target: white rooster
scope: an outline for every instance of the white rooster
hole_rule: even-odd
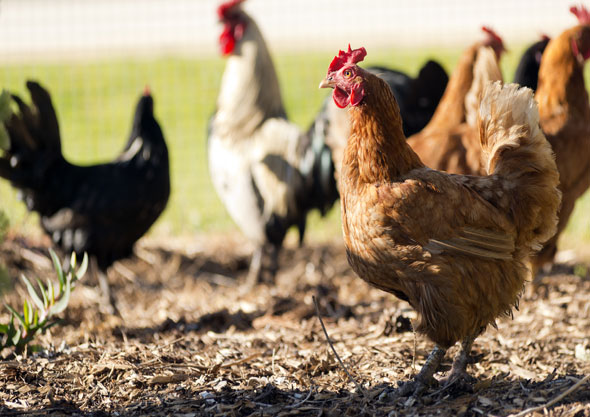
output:
[[[316,207],[324,214],[338,198],[334,176],[334,167],[329,147],[302,132],[297,126],[287,120],[278,80],[270,54],[256,23],[241,7],[242,0],[232,0],[218,6],[218,15],[224,26],[220,39],[221,52],[228,57],[215,112],[209,124],[208,151],[210,174],[215,188],[230,215],[244,233],[256,246],[251,262],[247,281],[249,285],[262,281],[273,281],[278,267],[278,255],[287,231],[293,225],[298,226],[301,243],[304,235],[307,212]]]

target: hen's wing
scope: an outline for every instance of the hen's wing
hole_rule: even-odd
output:
[[[503,191],[500,181],[491,177],[476,177],[452,175],[428,169],[415,170],[414,175],[403,182],[376,186],[378,205],[382,209],[386,219],[385,223],[393,232],[402,234],[393,238],[416,242],[429,252],[438,254],[444,252],[459,253],[483,258],[500,259],[511,259],[514,251],[514,227],[504,210]]]
[[[146,175],[146,171],[135,166],[117,163],[87,167],[72,167],[62,178],[76,178],[75,181],[63,181],[59,189],[54,189],[52,198],[59,198],[58,210],[42,216],[41,220],[43,228],[51,235],[54,241],[67,251],[88,252],[96,255],[100,266],[105,268],[114,260],[128,255],[135,241],[145,233],[165,208],[169,193],[169,185],[167,173],[161,172]]]
[[[253,152],[251,171],[253,179],[262,197],[264,204],[265,217],[275,214],[281,217],[289,217],[298,210],[296,199],[297,194],[302,190],[303,185],[301,176],[298,169],[301,163],[302,150],[298,148],[302,138],[302,134],[298,127],[284,119],[277,118],[267,120],[257,133],[254,139],[257,145]]]
[[[220,136],[215,136],[215,130],[209,141],[209,166],[213,183],[231,216],[249,238],[256,242],[270,241],[277,244],[281,243],[288,228],[305,218],[305,213],[298,204],[297,195],[303,191],[303,180],[299,170],[302,152],[300,148],[302,133],[296,126],[281,118],[270,118],[251,136],[239,141],[232,141]]]
[[[135,221],[143,216],[145,210],[150,211],[153,204],[162,199],[161,195],[165,188],[166,177],[152,167],[145,169],[136,165],[121,163],[112,163],[87,167],[71,166],[66,172],[76,180],[63,182],[61,189],[55,192],[61,195],[61,206],[75,213],[76,223],[85,223],[83,219],[90,219],[100,224],[120,224],[124,226],[125,222]]]

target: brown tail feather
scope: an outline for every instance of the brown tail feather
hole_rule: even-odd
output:
[[[520,87],[516,84],[503,85],[499,82],[489,83],[484,89],[478,115],[478,124],[483,151],[483,159],[488,174],[500,177],[505,183],[504,189],[509,193],[511,212],[518,231],[517,245],[536,250],[540,249],[542,243],[551,238],[556,232],[557,214],[561,200],[561,194],[557,187],[559,183],[559,174],[556,167],[554,153],[539,126],[539,116],[537,106],[533,98],[532,90]]]

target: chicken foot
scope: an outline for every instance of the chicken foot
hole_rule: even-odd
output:
[[[436,345],[429,355],[425,363],[412,382],[408,382],[401,386],[398,392],[400,396],[419,396],[429,387],[438,385],[438,381],[434,378],[434,374],[438,369],[446,353],[446,349]]]
[[[274,283],[274,279],[278,268],[278,255],[279,249],[272,245],[265,245],[257,248],[253,253],[248,274],[246,280],[245,288],[249,290],[257,284],[263,282],[270,283]]]
[[[445,389],[453,385],[463,388],[468,387],[475,379],[466,372],[467,365],[470,361],[470,351],[476,336],[471,336],[464,339],[461,343],[461,349],[454,359],[449,376],[440,380],[440,382]]]

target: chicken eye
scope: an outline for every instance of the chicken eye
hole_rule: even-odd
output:
[[[343,76],[346,78],[350,78],[352,75],[352,71],[348,69],[343,71]]]

